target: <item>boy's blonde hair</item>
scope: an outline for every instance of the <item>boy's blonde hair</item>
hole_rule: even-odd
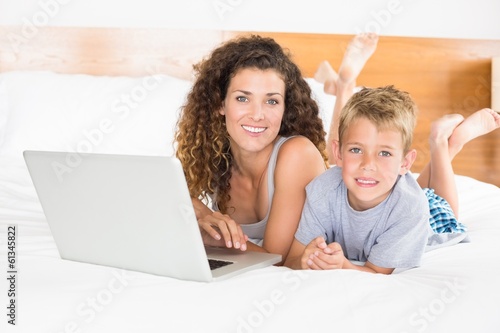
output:
[[[339,126],[339,145],[342,146],[342,139],[345,133],[352,123],[361,118],[365,118],[374,124],[378,130],[395,130],[401,133],[403,148],[405,154],[409,151],[412,144],[413,137],[413,133],[416,123],[417,109],[416,105],[408,93],[397,89],[392,85],[388,86],[375,88],[364,88],[352,96],[343,108],[340,115]]]

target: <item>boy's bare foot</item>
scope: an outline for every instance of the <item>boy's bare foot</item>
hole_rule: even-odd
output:
[[[458,153],[466,143],[478,137],[489,133],[496,129],[500,128],[500,114],[488,108],[485,108],[475,112],[464,120],[455,130],[449,140],[450,150],[453,148],[455,150],[454,153]]]
[[[429,140],[431,149],[435,148],[443,144],[448,146],[448,141],[454,132],[457,127],[464,121],[464,117],[459,114],[448,114],[438,119],[432,123],[430,133]]]
[[[378,41],[378,35],[374,33],[362,33],[355,36],[348,45],[338,72],[340,81],[345,84],[353,84],[367,61],[375,51]]]
[[[316,72],[315,71],[314,79],[319,82],[324,84],[324,92],[332,95],[336,95],[336,83],[338,78],[338,74],[335,71],[331,66],[329,62],[325,60],[325,61],[321,62]]]

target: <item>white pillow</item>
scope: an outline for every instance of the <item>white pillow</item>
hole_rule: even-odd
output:
[[[323,121],[324,129],[327,134],[330,127],[331,121],[333,114],[336,96],[327,94],[324,91],[324,84],[320,83],[312,78],[304,78],[309,85],[312,91],[313,98],[318,102],[320,116]]]
[[[49,72],[10,72],[0,74],[0,101],[6,98],[6,102],[0,105],[0,127],[5,131],[0,139],[0,155],[15,154],[26,149],[43,149],[52,150],[130,153],[171,154],[173,150],[171,146],[172,130],[186,95],[191,86],[190,82],[163,75],[148,76],[139,78],[60,74]]]
[[[158,75],[134,78],[128,77],[95,76],[76,74],[59,74],[51,72],[30,72],[17,71],[0,73],[0,183],[8,182],[16,192],[23,191],[24,186],[32,186],[22,155],[24,150],[43,150],[150,155],[173,155],[173,132],[180,109],[191,86],[190,82],[164,75]]]

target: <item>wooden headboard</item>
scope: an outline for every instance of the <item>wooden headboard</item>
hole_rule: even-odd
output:
[[[192,66],[222,42],[244,32],[155,29],[45,27],[29,33],[19,26],[0,26],[0,71],[21,70],[49,70],[62,73],[84,73],[96,75],[118,75],[137,76],[154,73],[164,73],[187,79],[191,78]],[[447,39],[381,36],[375,53],[365,66],[358,80],[358,85],[377,86],[392,84],[410,93],[419,107],[420,113],[415,135],[414,147],[418,149],[418,158],[412,169],[418,173],[428,160],[427,139],[431,122],[442,115],[450,113],[460,113],[466,116],[479,109],[490,106],[491,84],[491,57],[500,55],[500,40],[484,40]],[[299,33],[258,33],[275,38],[283,46],[289,48],[305,77],[312,77],[321,61],[328,60],[335,69],[339,66],[345,49],[352,36],[342,35]],[[455,159],[453,164],[455,173],[468,176],[500,186],[500,130],[470,142]]]

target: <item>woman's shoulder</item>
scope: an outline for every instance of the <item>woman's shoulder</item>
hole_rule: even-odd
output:
[[[304,178],[304,181],[308,182],[325,170],[325,163],[321,154],[315,145],[310,140],[305,137],[299,136],[294,136],[283,142],[279,148],[276,164],[275,178],[282,178],[290,180],[290,177],[297,178]]]
[[[316,146],[307,138],[303,136],[295,136],[291,137],[282,137],[278,140],[281,140],[281,144],[279,150],[279,155],[289,157],[290,155],[293,157],[307,157],[322,158],[320,153]]]

